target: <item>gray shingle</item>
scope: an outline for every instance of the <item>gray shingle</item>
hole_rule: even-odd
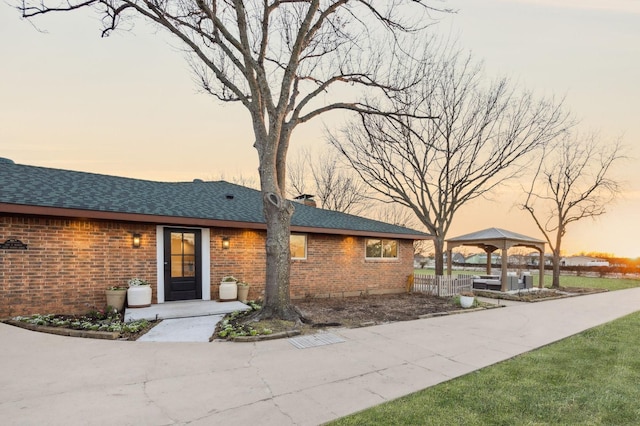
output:
[[[15,164],[9,160],[0,159],[0,203],[45,207],[65,208],[117,213],[132,213],[183,218],[193,218],[255,223],[264,223],[261,195],[259,191],[223,181],[161,182]],[[406,228],[338,212],[321,209],[296,203],[291,225],[295,226],[397,234],[424,237],[428,234]]]

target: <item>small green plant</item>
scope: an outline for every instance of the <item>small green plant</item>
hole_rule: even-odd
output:
[[[127,288],[128,287],[120,286],[111,286],[106,289],[112,291],[121,290],[126,290]]]
[[[102,331],[126,333],[137,333],[149,326],[148,320],[138,320],[124,323],[121,319],[117,311],[112,306],[104,310],[93,310],[86,314],[78,317],[70,316],[48,314],[44,315],[37,314],[29,316],[18,316],[13,318],[14,320],[34,325],[55,327],[68,328],[78,330]]]
[[[136,277],[137,278],[132,278],[128,280],[128,283],[129,287],[146,286],[150,284],[147,281]]]
[[[233,276],[225,276],[222,278],[222,282],[238,282],[238,279]]]
[[[251,311],[257,311],[261,309],[261,305],[258,302],[254,301],[249,301],[246,303],[251,309]]]
[[[241,336],[248,336],[267,335],[272,334],[272,330],[268,328],[255,328],[251,324],[247,324],[242,322],[248,315],[261,309],[261,305],[253,300],[246,303],[252,309],[245,311],[236,311],[226,316],[219,324],[217,330],[217,336],[221,338],[233,338]]]

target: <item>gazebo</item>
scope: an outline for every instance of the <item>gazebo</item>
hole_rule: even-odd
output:
[[[450,276],[452,269],[452,249],[459,246],[474,246],[483,249],[487,254],[487,274],[491,274],[491,253],[499,249],[502,249],[501,286],[501,291],[506,291],[507,287],[507,275],[508,259],[507,250],[512,247],[528,247],[536,250],[540,252],[539,273],[539,287],[542,288],[544,280],[544,261],[545,241],[502,229],[496,228],[490,228],[480,231],[456,237],[446,240],[447,262],[448,273]]]

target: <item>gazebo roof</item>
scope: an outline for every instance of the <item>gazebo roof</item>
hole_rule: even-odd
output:
[[[447,244],[447,250],[464,245],[468,245],[480,247],[489,252],[499,249],[506,249],[517,246],[521,246],[533,248],[543,252],[545,248],[545,241],[510,231],[498,228],[489,228],[487,229],[452,238],[446,240]]]

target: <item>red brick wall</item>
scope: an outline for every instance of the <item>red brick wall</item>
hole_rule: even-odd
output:
[[[211,298],[216,300],[219,296],[219,287],[221,280],[224,276],[231,275],[250,284],[249,299],[254,300],[263,297],[263,293],[266,273],[266,256],[265,249],[266,231],[215,228],[210,231],[211,241],[210,245],[211,257]],[[230,248],[226,250],[222,249],[222,237],[230,237]]]
[[[293,260],[291,275],[291,294],[293,298],[312,297],[330,297],[355,296],[365,293],[374,294],[378,293],[401,292],[405,289],[407,278],[413,271],[413,241],[399,241],[399,251],[397,259],[381,259],[371,260],[365,259],[365,242],[366,238],[315,234],[307,234],[307,260]]]
[[[373,293],[399,292],[404,291],[408,274],[413,273],[413,241],[400,241],[398,258],[390,260],[365,260],[365,238],[317,234],[307,234],[307,260],[292,260],[290,290],[292,298],[356,296],[366,292]],[[263,298],[265,275],[265,233],[260,231],[213,229],[211,233],[211,294],[214,299],[218,297],[218,289],[222,276],[232,275],[251,284],[249,299]],[[230,249],[226,250],[221,249],[223,235],[230,238]]]
[[[45,218],[0,216],[0,242],[14,238],[28,245],[28,250],[0,250],[0,318],[17,315],[40,313],[85,313],[92,309],[104,307],[106,303],[105,288],[115,285],[126,285],[128,278],[139,277],[154,283],[156,279],[156,257],[155,226],[149,225]],[[134,232],[142,234],[142,245],[139,249],[132,248],[132,236]]]
[[[140,277],[152,283],[154,304],[157,300],[156,249],[156,226],[152,224],[115,223],[115,222],[10,216],[0,216],[0,242],[15,238],[28,245],[28,250],[0,250],[0,318],[37,313],[84,313],[91,309],[104,307],[106,300],[104,291],[108,286],[123,285],[132,277]],[[291,271],[291,298],[356,296],[362,293],[400,292],[404,290],[407,276],[413,272],[413,247],[411,241],[400,241],[398,259],[373,261],[364,259],[365,238],[315,234],[307,234],[307,260],[292,260]],[[217,299],[219,284],[223,276],[232,275],[251,284],[249,299],[263,298],[265,275],[265,231],[214,228],[210,230],[211,274],[210,282],[212,299]],[[142,234],[142,243],[139,249],[132,248],[132,233]],[[230,249],[222,250],[222,237],[230,237]]]

